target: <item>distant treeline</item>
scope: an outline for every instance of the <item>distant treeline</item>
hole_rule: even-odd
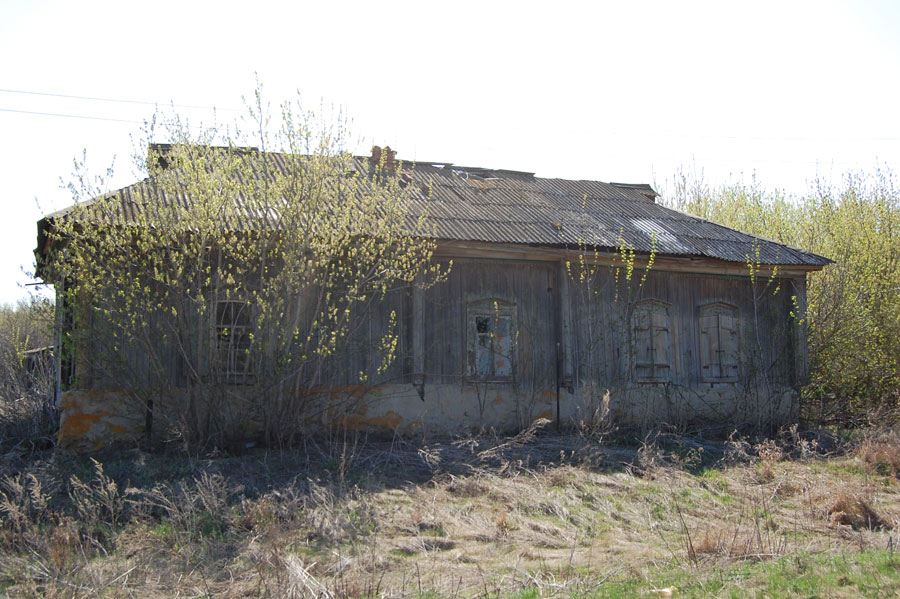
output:
[[[809,276],[808,299],[807,323],[809,327],[810,377],[803,394],[804,417],[811,423],[855,425],[897,417],[900,394],[900,196],[893,173],[883,170],[845,175],[839,185],[816,181],[802,197],[765,189],[754,177],[750,183],[733,183],[716,187],[706,184],[702,176],[690,176],[681,171],[663,193],[666,205],[732,227],[820,254],[837,262]]]

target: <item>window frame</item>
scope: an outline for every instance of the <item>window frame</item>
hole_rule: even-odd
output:
[[[499,298],[486,298],[469,301],[466,306],[465,331],[466,344],[465,375],[466,381],[485,383],[509,383],[514,380],[517,363],[516,351],[518,330],[516,304]],[[480,372],[478,354],[479,338],[489,338],[490,371],[485,373]],[[478,332],[479,319],[488,319],[491,324],[490,331]],[[505,337],[498,334],[499,324],[502,319],[508,320],[508,325]],[[506,361],[505,367],[502,360]]]
[[[250,351],[254,329],[253,322],[253,303],[248,299],[241,297],[228,297],[223,299],[217,299],[212,302],[212,310],[211,317],[212,323],[211,332],[213,353],[216,357],[217,373],[226,384],[253,384],[257,378],[251,358]],[[225,304],[242,305],[241,309],[237,312],[232,311],[231,322],[227,323],[221,318],[220,307]],[[235,367],[239,362],[238,352],[244,352],[242,371]],[[227,338],[228,347],[224,349],[222,341]],[[239,317],[242,321],[246,317],[246,323],[237,324]],[[240,330],[240,336],[233,334]],[[223,360],[223,349],[226,354]]]
[[[718,301],[700,305],[698,311],[698,331],[700,380],[704,382],[715,383],[732,383],[740,381],[740,358],[739,311],[737,306],[724,302]],[[714,324],[708,319],[715,318]],[[703,351],[705,343],[708,349]]]
[[[631,319],[632,351],[632,374],[635,381],[639,383],[667,383],[673,379],[674,363],[672,320],[670,311],[671,305],[660,300],[654,299],[646,299],[638,302],[633,306]],[[666,361],[657,361],[658,350],[656,339],[659,331],[665,331],[664,346]],[[641,353],[638,345],[642,343],[649,343],[649,362],[639,360]],[[639,328],[639,319],[643,313],[647,316],[646,329]],[[658,326],[655,316],[662,314],[664,318],[664,324]],[[639,331],[646,330],[647,340],[642,342]],[[641,374],[639,369],[649,369],[649,374]]]

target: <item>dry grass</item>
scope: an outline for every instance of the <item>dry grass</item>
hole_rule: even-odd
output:
[[[52,458],[9,467],[0,479],[0,591],[14,597],[220,596],[225,597],[454,597],[590,595],[612,577],[641,576],[642,569],[663,563],[697,572],[731,562],[759,561],[817,552],[837,552],[885,546],[900,518],[900,481],[859,470],[853,457],[791,459],[786,448],[766,445],[735,460],[735,444],[712,444],[662,435],[641,447],[603,447],[587,436],[557,436],[533,431],[511,438],[478,437],[422,445],[401,440],[388,444],[350,442],[343,447],[309,446],[304,451],[202,460],[132,453],[106,456],[95,462]]]
[[[867,529],[871,530],[888,528],[888,524],[883,519],[871,506],[871,499],[865,494],[850,492],[841,489],[837,495],[830,503],[827,508],[827,512],[833,522],[837,524],[851,526],[854,530]]]
[[[900,435],[896,432],[882,432],[884,433],[867,435],[855,450],[855,455],[873,471],[882,474],[889,474],[895,477],[900,477]]]

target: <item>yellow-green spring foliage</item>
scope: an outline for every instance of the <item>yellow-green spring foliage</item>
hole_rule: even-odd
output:
[[[836,263],[808,277],[808,312],[795,317],[807,319],[809,327],[810,381],[804,392],[806,415],[828,421],[859,422],[888,410],[896,415],[900,393],[900,193],[891,172],[877,169],[869,173],[847,174],[839,185],[816,181],[805,195],[793,196],[765,189],[755,180],[712,188],[696,177],[678,175],[670,192],[663,195],[670,206],[737,229],[762,236],[829,257]]]
[[[214,405],[226,384],[252,386],[273,429],[295,430],[298,419],[306,418],[304,402],[315,388],[329,382],[325,372],[347,350],[372,352],[372,371],[358,376],[380,374],[396,356],[396,318],[388,318],[382,332],[363,325],[365,313],[398,288],[429,284],[441,276],[430,260],[435,245],[426,214],[409,209],[420,190],[404,183],[393,164],[373,163],[366,173],[340,146],[345,135],[339,127],[318,125],[311,114],[284,104],[276,128],[268,124],[261,101],[252,111],[255,134],[250,136],[205,129],[199,136],[177,119],[167,123],[163,134],[172,145],[135,157],[151,179],[137,186],[133,204],[113,194],[105,195],[78,173],[72,188],[79,203],[69,217],[55,221],[56,250],[47,269],[56,281],[65,281],[68,304],[77,308],[73,335],[80,335],[82,344],[101,338],[112,341],[75,360],[92,360],[105,376],[123,385],[134,366],[122,349],[135,350],[143,357],[141,376],[130,388],[152,387],[163,390],[175,383],[169,375],[174,356],[181,365],[179,386],[191,388],[191,399]],[[191,435],[203,438],[208,432],[205,425]]]

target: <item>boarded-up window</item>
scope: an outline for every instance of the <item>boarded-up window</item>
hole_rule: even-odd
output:
[[[706,381],[738,381],[738,341],[737,310],[732,306],[720,303],[701,306],[699,323],[701,378]]]
[[[512,378],[514,365],[515,335],[515,305],[497,300],[483,300],[469,304],[467,323],[467,377],[473,380],[494,381],[506,381]]]
[[[669,312],[667,305],[657,301],[645,301],[637,304],[634,309],[633,316],[634,369],[635,380],[649,382],[664,382],[670,380],[671,374],[671,342]]]
[[[252,383],[252,374],[250,356],[252,324],[251,315],[251,310],[249,302],[236,300],[216,301],[215,323],[216,343],[218,362],[218,369],[228,383]]]

